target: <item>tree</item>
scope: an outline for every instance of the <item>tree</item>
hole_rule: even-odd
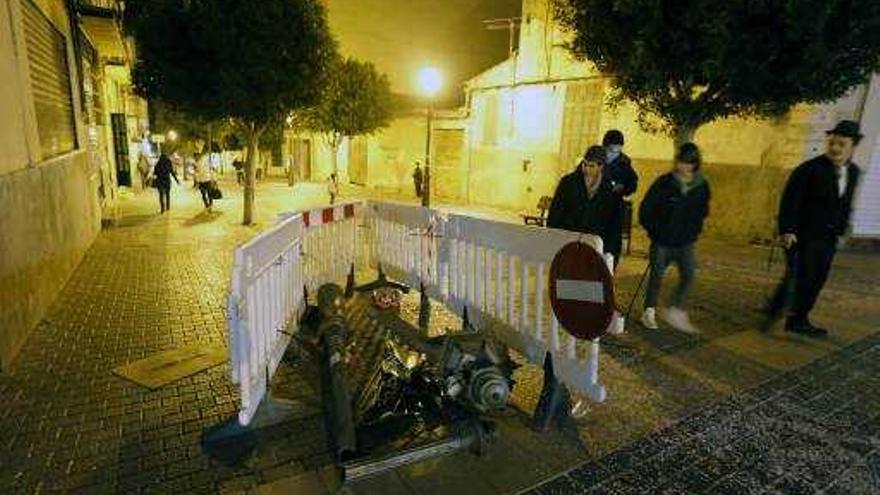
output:
[[[261,135],[272,122],[282,121],[289,112],[314,105],[318,100],[327,68],[335,56],[335,43],[328,30],[325,11],[320,0],[135,0],[127,4],[126,27],[135,38],[138,58],[133,71],[135,91],[149,99],[161,101],[183,112],[209,120],[228,118],[237,124],[244,136],[248,149],[245,175],[243,223],[252,224],[257,151]]]
[[[612,77],[618,100],[625,99],[637,104],[640,125],[647,131],[661,131],[674,138],[677,144],[690,140],[700,126],[724,117],[781,116],[797,103],[822,103],[839,98],[854,86],[864,82],[880,67],[880,2],[873,0],[556,0],[556,17],[572,36],[568,47],[575,57],[592,61],[600,71]]]
[[[235,132],[235,128],[228,119],[210,120],[178,110],[160,101],[153,101],[149,107],[151,124],[151,129],[154,133],[165,134],[172,130],[177,133],[179,145],[192,151],[197,151],[213,142],[225,143],[226,139]],[[223,144],[223,148],[229,148]]]
[[[307,124],[314,130],[325,134],[332,153],[332,165],[333,173],[337,173],[337,160],[338,150],[343,138],[351,138],[355,136],[370,134],[383,127],[387,126],[392,116],[392,94],[387,76],[378,72],[372,64],[361,62],[350,58],[337,61],[332,68],[320,101],[307,118]]]

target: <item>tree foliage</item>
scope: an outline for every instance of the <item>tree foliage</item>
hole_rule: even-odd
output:
[[[662,131],[679,139],[689,138],[699,126],[721,118],[736,116],[775,116],[783,114],[797,103],[819,103],[836,99],[880,69],[880,1],[867,0],[556,0],[556,17],[572,35],[569,47],[574,56],[594,62],[599,70],[611,76],[619,96],[638,105],[640,123],[648,131]]]
[[[209,120],[230,119],[239,124],[247,138],[249,153],[245,182],[245,223],[251,223],[252,211],[255,156],[261,134],[272,122],[281,122],[289,112],[314,105],[320,96],[327,67],[335,57],[336,46],[327,26],[325,10],[320,0],[132,0],[127,3],[126,27],[135,38],[138,56],[133,73],[135,91],[148,99],[161,101],[188,114]]]
[[[389,81],[386,75],[379,73],[372,64],[348,58],[344,60],[338,60],[329,71],[327,82],[319,102],[305,117],[306,125],[313,130],[327,134],[334,153],[334,171],[335,169],[335,154],[342,138],[370,134],[383,127],[387,126],[392,116],[393,100]]]

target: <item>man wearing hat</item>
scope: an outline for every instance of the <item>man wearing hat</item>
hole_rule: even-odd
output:
[[[812,336],[825,336],[828,330],[813,326],[808,317],[828,276],[840,236],[844,235],[849,225],[853,199],[860,173],[859,168],[851,162],[852,154],[862,137],[857,121],[843,120],[828,132],[826,153],[807,161],[794,169],[787,182],[781,200],[778,218],[778,226],[788,261],[784,277],[764,310],[766,318],[762,329],[768,330],[791,301],[791,307],[785,325],[786,331]],[[792,288],[794,297],[789,301]]]

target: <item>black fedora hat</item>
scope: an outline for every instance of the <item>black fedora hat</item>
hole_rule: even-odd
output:
[[[860,132],[860,127],[859,123],[851,120],[840,120],[833,129],[826,131],[826,134],[831,135],[831,134],[851,138],[855,140],[860,140],[863,136]]]

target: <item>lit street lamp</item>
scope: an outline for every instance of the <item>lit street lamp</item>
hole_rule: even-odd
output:
[[[442,87],[442,75],[438,69],[434,67],[425,67],[419,71],[419,76],[418,80],[421,93],[428,99],[426,134],[425,157],[425,166],[424,185],[422,191],[422,206],[426,207],[430,206],[431,181],[430,164],[430,154],[434,98]]]

